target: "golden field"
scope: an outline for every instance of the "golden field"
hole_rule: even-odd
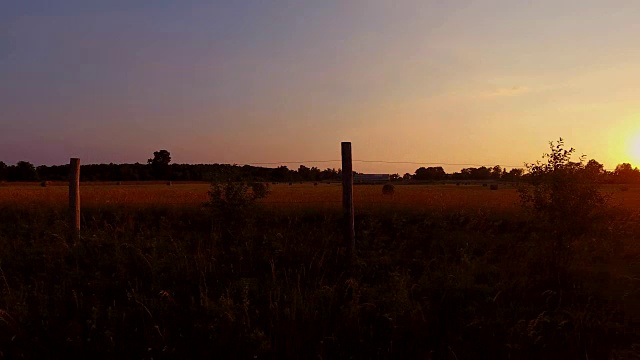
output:
[[[499,191],[493,191],[479,184],[457,186],[453,184],[441,185],[395,185],[395,195],[389,196],[382,195],[381,185],[355,185],[354,190],[354,202],[356,209],[376,209],[399,208],[413,210],[447,211],[454,210],[472,210],[498,212],[509,212],[518,209],[519,199],[515,187],[509,184],[501,185]],[[144,207],[149,206],[200,206],[207,201],[207,192],[209,187],[208,183],[175,183],[169,186],[163,183],[124,183],[120,185],[113,183],[81,183],[81,201],[83,207],[124,206]],[[306,208],[339,209],[341,205],[341,183],[320,183],[316,186],[311,183],[296,184],[291,185],[285,184],[270,185],[270,194],[259,202],[268,208],[289,209]],[[54,183],[44,188],[35,183],[5,183],[0,186],[0,205],[47,206],[66,206],[68,197],[68,189],[65,183]],[[623,187],[611,185],[603,188],[604,192],[611,194],[613,204],[632,210],[640,208],[640,187],[631,187],[622,191]]]

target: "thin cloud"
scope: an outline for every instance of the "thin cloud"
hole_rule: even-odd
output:
[[[516,86],[508,88],[500,88],[490,91],[482,93],[481,97],[486,98],[511,97],[522,95],[527,93],[531,90],[527,87],[521,86]]]

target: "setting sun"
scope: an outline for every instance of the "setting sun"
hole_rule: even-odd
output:
[[[632,161],[636,164],[640,163],[640,134],[637,134],[631,139],[630,144],[630,154]]]

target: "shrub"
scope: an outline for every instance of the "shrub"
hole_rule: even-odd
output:
[[[572,162],[571,157],[575,149],[565,149],[563,138],[556,143],[550,142],[550,153],[542,154],[546,162],[538,161],[534,164],[527,164],[527,176],[530,180],[530,184],[519,186],[518,190],[522,204],[533,212],[538,224],[546,227],[549,232],[541,241],[546,242],[546,257],[547,267],[557,274],[566,270],[568,262],[572,254],[569,244],[580,235],[585,234],[591,226],[595,225],[605,211],[608,199],[600,191],[596,176],[591,172],[585,171],[584,156],[580,157],[579,162]]]
[[[394,185],[390,184],[386,184],[382,187],[382,191],[383,195],[392,195],[395,193],[395,189]]]
[[[256,183],[248,184],[244,182],[236,182],[229,180],[222,182],[215,182],[211,184],[210,191],[208,192],[209,200],[205,205],[210,211],[213,218],[213,229],[221,234],[223,249],[228,250],[232,239],[231,232],[235,229],[242,227],[245,223],[248,210],[253,207],[256,201],[267,196],[269,192],[268,184],[262,183]]]
[[[206,205],[219,215],[223,215],[227,214],[236,215],[254,204],[256,200],[266,197],[269,192],[268,185],[261,183],[256,183],[248,184],[244,182],[239,182],[227,181],[225,182],[215,182],[211,184],[210,192],[208,192],[209,200]]]

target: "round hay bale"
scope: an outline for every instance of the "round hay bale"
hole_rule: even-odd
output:
[[[46,187],[50,185],[50,182],[48,181],[42,181],[40,184],[41,187]]]
[[[319,184],[316,182],[314,182],[314,186],[317,186]]]
[[[119,181],[115,184],[118,185],[122,185],[122,183],[123,182]]]
[[[293,185],[292,182],[289,182],[288,184],[289,186]]]
[[[498,190],[498,185],[496,184],[491,184],[490,186],[490,190]]]
[[[383,195],[392,195],[395,193],[395,189],[394,185],[390,184],[385,184],[384,186],[383,184],[382,191]]]
[[[170,182],[169,180],[166,184],[167,186],[171,186],[172,184],[171,180]]]

